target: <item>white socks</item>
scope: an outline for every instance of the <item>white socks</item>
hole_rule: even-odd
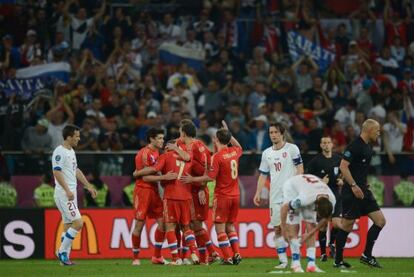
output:
[[[315,266],[316,250],[316,248],[314,247],[308,247],[306,251],[306,253],[308,261],[308,266]]]
[[[70,250],[74,239],[78,233],[79,232],[71,227],[70,227],[64,235],[63,240],[60,247],[59,252],[60,253],[66,252],[69,255]]]
[[[277,249],[278,256],[280,263],[287,263],[288,261],[286,251],[288,244],[284,239],[283,236],[279,236],[281,237],[275,238],[276,251]]]
[[[294,239],[293,238],[290,242],[290,247],[292,255],[292,267],[299,265],[300,265],[300,243],[298,238]]]

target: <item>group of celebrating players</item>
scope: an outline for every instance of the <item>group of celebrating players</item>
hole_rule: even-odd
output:
[[[238,265],[241,261],[237,231],[235,227],[239,206],[238,163],[243,151],[240,145],[230,132],[225,122],[213,138],[215,150],[213,155],[204,143],[196,138],[197,129],[191,120],[183,120],[180,125],[180,137],[173,141],[168,141],[164,149],[164,129],[150,128],[147,134],[148,145],[139,150],[135,158],[136,169],[133,173],[136,183],[134,194],[134,216],[136,221],[132,235],[133,265],[140,265],[139,255],[141,234],[146,218],[155,218],[158,224],[155,234],[154,252],[151,260],[153,264],[181,265],[186,264],[208,264],[217,261],[224,265]],[[326,233],[328,222],[332,225],[329,246],[331,256],[335,257],[334,268],[351,268],[350,264],[343,260],[343,250],[349,233],[352,229],[354,221],[362,215],[368,215],[374,223],[368,230],[366,248],[359,261],[373,267],[381,267],[372,254],[372,248],[382,228],[385,224],[385,219],[366,181],[372,154],[372,144],[378,139],[380,127],[377,121],[369,119],[364,122],[360,136],[349,145],[342,156],[332,153],[333,144],[331,138],[323,137],[320,144],[322,152],[309,162],[305,175],[301,155],[297,146],[285,141],[285,129],[282,124],[274,123],[269,125],[269,134],[272,144],[262,155],[256,193],[253,200],[256,205],[260,205],[262,191],[270,174],[270,220],[275,232],[275,243],[280,263],[274,268],[283,269],[289,268],[286,250],[289,245],[292,256],[291,268],[293,272],[304,272],[300,263],[300,245],[306,242],[307,272],[323,272],[316,264],[315,233],[319,231],[319,242],[321,249],[321,261],[326,261]],[[82,220],[76,204],[76,180],[78,179],[95,198],[96,192],[78,168],[73,148],[79,142],[79,128],[69,124],[63,131],[64,143],[55,149],[52,159],[56,185],[55,199],[64,223],[61,246],[56,254],[62,265],[72,265],[69,255],[72,241],[82,227]],[[203,224],[208,217],[209,205],[207,182],[215,180],[213,211],[212,217],[221,254],[217,253]],[[169,263],[160,253],[165,239],[172,258]],[[306,232],[302,235],[299,228],[302,221],[306,226]]]

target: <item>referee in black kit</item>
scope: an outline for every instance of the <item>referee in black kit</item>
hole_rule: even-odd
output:
[[[330,249],[330,256],[334,257],[335,253],[335,249],[334,245],[336,236],[341,220],[340,216],[342,211],[340,195],[340,189],[343,185],[343,181],[340,177],[340,172],[339,168],[342,157],[336,153],[332,153],[333,145],[331,137],[327,136],[323,136],[320,141],[320,145],[322,152],[314,157],[308,164],[306,168],[306,172],[317,176],[325,181],[336,197],[336,202],[332,218],[332,226],[329,245]],[[326,248],[326,227],[320,230],[318,235],[321,252],[321,261],[327,261]]]
[[[380,264],[376,260],[372,255],[372,251],[374,244],[386,222],[385,218],[376,201],[367,183],[367,177],[370,164],[373,153],[372,144],[376,142],[380,134],[380,124],[376,121],[368,118],[363,124],[360,136],[348,145],[343,155],[343,159],[341,160],[340,169],[345,181],[342,191],[342,217],[341,225],[336,238],[336,254],[334,267],[341,268],[348,268],[352,265],[343,261],[343,251],[348,235],[352,230],[355,220],[366,214],[373,222],[367,234],[365,250],[360,259],[361,263],[374,267],[381,268]]]

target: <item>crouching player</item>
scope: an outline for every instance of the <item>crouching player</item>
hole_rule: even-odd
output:
[[[306,223],[307,233],[302,236],[302,241],[306,241],[307,246],[307,250],[306,254],[308,259],[307,272],[324,272],[316,266],[315,261],[316,254],[315,241],[315,232],[327,224],[331,217],[336,200],[334,195],[327,185],[319,178],[313,175],[307,174],[290,177],[283,185],[284,204],[281,209],[281,223],[282,233],[285,238],[289,240],[292,254],[292,262],[291,267],[293,272],[299,273],[304,272],[300,263],[300,242],[298,236],[300,222],[302,218]],[[320,221],[316,227],[317,220]]]

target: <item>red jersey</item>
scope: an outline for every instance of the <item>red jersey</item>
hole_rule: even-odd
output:
[[[210,152],[208,148],[201,140],[195,139],[193,141],[190,146],[186,147],[183,141],[181,139],[177,141],[177,143],[181,148],[184,148],[191,149],[192,159],[193,162],[197,162],[198,163],[203,167],[207,168],[211,161],[211,156]],[[194,176],[200,176],[204,175],[204,171],[199,173],[193,171]]]
[[[208,172],[208,176],[211,178],[216,179],[215,195],[219,197],[237,197],[240,195],[238,181],[238,169],[239,159],[242,154],[242,148],[233,146],[232,147],[224,148],[218,152],[214,154],[211,160],[211,166]]]
[[[183,183],[179,179],[183,176],[191,174],[191,161],[187,162],[183,161],[177,153],[173,151],[169,151],[161,155],[160,155],[154,167],[156,171],[161,171],[163,175],[170,171],[178,174],[177,179],[163,182],[165,187],[164,194],[164,199],[181,200],[188,200],[192,199],[191,190],[191,185]]]
[[[144,148],[140,149],[137,153],[135,157],[135,165],[137,170],[141,170],[145,167],[154,166],[159,156],[159,152],[158,149],[153,149],[153,148],[149,146],[145,146]],[[140,178],[136,180],[136,186],[144,188],[150,188],[156,190],[158,190],[158,186],[154,183],[145,182],[142,178]]]

